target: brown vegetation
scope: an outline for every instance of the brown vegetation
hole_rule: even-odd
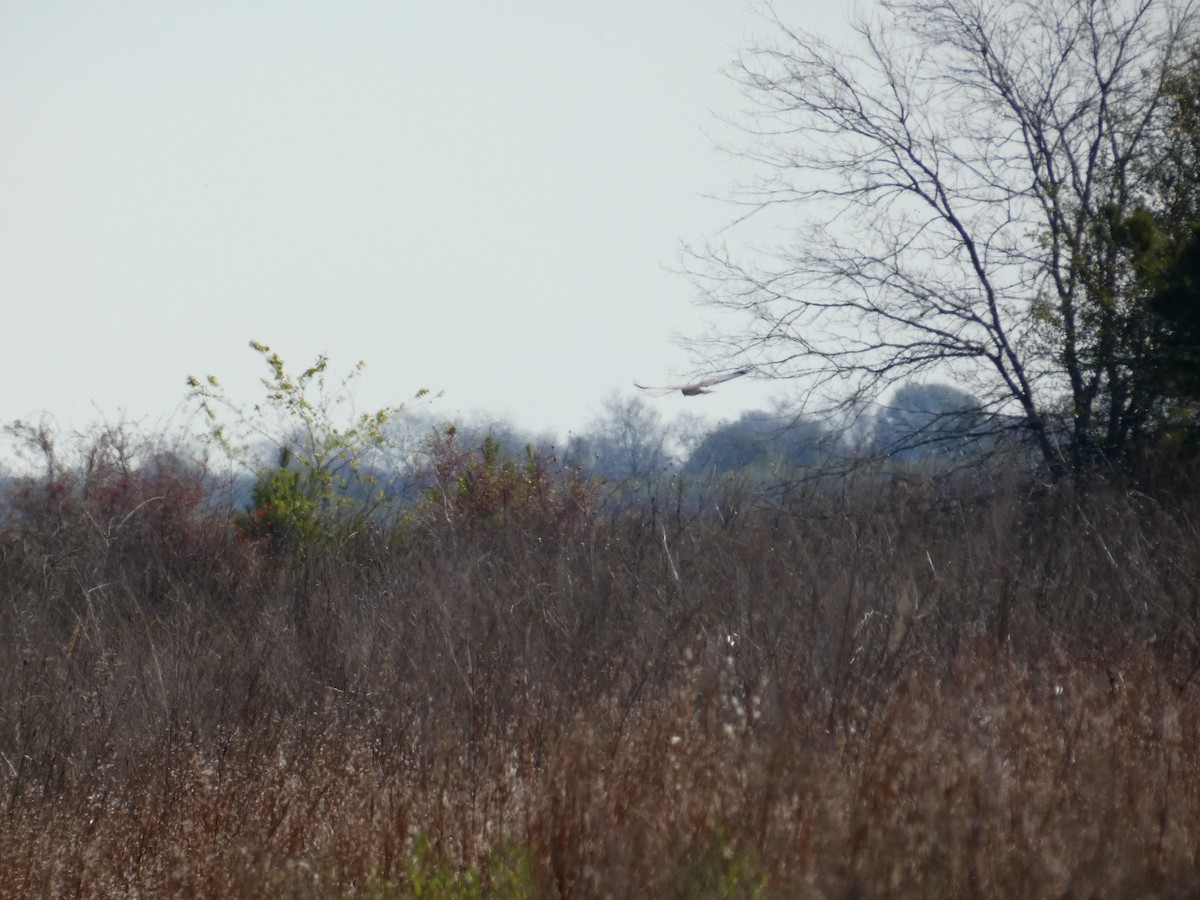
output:
[[[1193,896],[1200,890],[1200,682],[1197,505],[1185,493],[1162,499],[1116,489],[1026,491],[1022,488],[813,491],[768,508],[730,492],[710,509],[688,515],[684,504],[544,519],[435,517],[367,531],[298,560],[263,554],[228,527],[229,510],[195,495],[199,474],[169,457],[134,462],[103,454],[77,475],[52,471],[9,492],[0,560],[0,894],[7,897],[778,896]]]

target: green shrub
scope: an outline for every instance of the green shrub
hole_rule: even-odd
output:
[[[248,507],[235,514],[235,524],[242,538],[267,546],[274,551],[295,550],[303,551],[316,545],[321,536],[319,484],[305,471],[290,467],[290,453],[286,449],[281,450],[278,468],[260,472],[251,491],[251,500]]]
[[[698,840],[688,859],[676,874],[672,895],[680,900],[708,900],[718,898],[733,900],[758,900],[769,896],[770,879],[766,867],[750,854],[736,847],[725,830],[717,828],[707,841]]]
[[[421,838],[411,856],[401,884],[384,883],[371,885],[366,896],[380,900],[403,897],[415,900],[521,900],[536,896],[529,854],[512,845],[504,845],[494,850],[475,867],[460,870],[432,849],[427,840]]]
[[[358,415],[340,413],[343,408],[352,409],[350,384],[366,366],[361,360],[336,386],[328,382],[328,359],[323,355],[300,373],[290,373],[281,357],[264,344],[253,341],[249,344],[263,359],[270,373],[261,380],[267,393],[265,402],[248,407],[229,398],[215,376],[188,379],[191,395],[209,420],[209,437],[236,462],[257,473],[249,507],[235,519],[242,536],[277,549],[306,553],[323,540],[341,540],[351,535],[386,501],[388,493],[380,477],[396,448],[396,440],[384,427],[403,407],[389,407]],[[273,468],[262,467],[251,445],[264,440],[278,450],[278,464]],[[418,398],[429,393],[423,389],[416,393]]]

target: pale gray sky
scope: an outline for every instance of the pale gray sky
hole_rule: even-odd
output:
[[[367,360],[356,398],[363,409],[404,401],[420,386],[445,391],[435,410],[506,418],[523,427],[564,433],[585,423],[615,389],[632,392],[632,380],[661,384],[694,370],[672,335],[699,331],[704,313],[692,305],[693,287],[676,273],[678,242],[712,234],[733,212],[701,195],[727,191],[739,168],[713,147],[714,113],[733,113],[740,100],[721,70],[762,26],[745,0],[612,0],[608,2],[399,0],[182,2],[11,0],[0,6],[0,292],[5,340],[0,360],[0,422],[50,413],[64,428],[124,416],[153,425],[177,413],[189,374],[217,373],[237,395],[253,400],[260,366],[247,341],[264,341],[297,367],[324,351],[340,371]],[[768,404],[769,386],[742,378],[708,398],[652,400],[667,417],[682,408],[720,418]],[[783,16],[819,31],[843,21],[849,2],[777,2]]]

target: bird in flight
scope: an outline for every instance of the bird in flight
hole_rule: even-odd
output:
[[[662,396],[679,390],[684,396],[695,396],[713,392],[709,389],[714,386],[750,373],[750,368],[744,368],[733,372],[684,385],[662,386],[647,386],[634,382],[635,387]]]

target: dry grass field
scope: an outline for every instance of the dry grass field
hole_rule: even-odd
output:
[[[360,532],[303,555],[268,552],[237,537],[195,473],[151,463],[70,477],[56,472],[15,485],[4,500],[0,592],[0,897],[45,897],[1180,897],[1200,895],[1200,539],[1194,495],[1116,489],[914,488],[797,491],[784,503],[729,489],[696,510],[666,501],[576,516],[432,517]]]

